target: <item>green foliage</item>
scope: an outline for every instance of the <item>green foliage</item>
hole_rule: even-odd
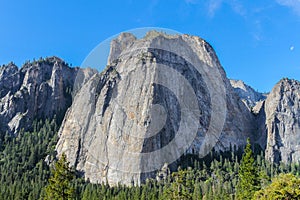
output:
[[[278,177],[274,178],[271,184],[264,188],[256,192],[253,199],[268,200],[274,200],[272,199],[281,200],[289,200],[300,199],[300,178],[296,177],[295,175],[289,174],[280,174]]]
[[[255,162],[249,139],[248,138],[247,142],[239,169],[239,183],[237,187],[237,198],[242,200],[247,199],[251,199],[256,191],[260,189],[260,185],[258,172],[258,168]]]
[[[168,199],[179,199],[177,200],[184,199],[192,199],[193,192],[194,188],[193,179],[194,181],[193,173],[191,169],[185,170],[181,170],[181,168],[178,172],[174,172],[172,175],[173,181],[170,186],[170,187],[165,190],[165,197]]]
[[[74,178],[74,173],[70,167],[65,154],[63,152],[60,159],[56,162],[54,168],[50,171],[52,171],[52,175],[49,179],[49,183],[47,187],[46,188],[46,195],[45,199],[54,200],[62,200],[73,199],[74,197],[75,191],[72,185],[71,186],[71,182]]]
[[[0,142],[0,199],[39,199],[42,188],[46,185],[50,172],[48,165],[44,161],[47,155],[50,155],[49,160],[55,156],[55,145],[57,141],[57,134],[58,127],[56,123],[56,118],[51,121],[47,120],[43,121],[35,121],[33,125],[33,132],[21,132],[15,137],[8,134],[2,134],[2,142]]]
[[[236,192],[242,183],[242,177],[249,178],[249,176],[243,175],[250,172],[249,187],[255,189],[264,188],[255,194],[256,199],[266,197],[266,194],[272,194],[271,189],[275,187],[274,192],[279,191],[284,194],[293,194],[293,191],[298,194],[297,188],[298,180],[290,177],[283,179],[287,181],[285,189],[278,186],[285,181],[281,181],[276,187],[276,178],[279,173],[291,173],[299,175],[300,168],[297,163],[289,165],[274,165],[265,160],[263,153],[256,155],[252,153],[250,144],[245,149],[243,158],[239,150],[232,150],[219,154],[213,151],[204,158],[200,158],[195,155],[185,155],[180,161],[181,169],[173,173],[163,181],[147,180],[146,183],[139,186],[126,187],[121,185],[111,187],[104,184],[94,184],[87,182],[82,178],[77,178],[65,187],[74,189],[66,190],[74,194],[74,199],[115,199],[134,199],[151,200],[164,199],[182,199],[205,200],[218,199],[222,200],[231,199],[237,199]],[[0,199],[39,199],[46,198],[47,194],[47,190],[43,190],[47,185],[47,181],[51,175],[50,169],[45,160],[52,161],[56,156],[55,151],[55,147],[57,140],[57,133],[58,127],[55,120],[37,121],[33,124],[31,132],[20,132],[16,138],[6,134],[0,134]],[[269,186],[272,177],[274,186]],[[244,199],[251,199],[252,193]],[[55,176],[55,170],[52,175],[53,179]],[[292,198],[298,198],[296,195]],[[292,180],[290,183],[288,179]]]

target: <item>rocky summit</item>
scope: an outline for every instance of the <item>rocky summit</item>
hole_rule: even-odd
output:
[[[248,108],[248,109],[253,111],[253,109],[257,104],[259,102],[263,102],[266,98],[267,94],[264,94],[256,91],[251,87],[244,83],[243,81],[239,80],[232,80],[231,78],[230,82],[235,91],[241,98],[244,103]]]
[[[35,119],[43,119],[63,116],[66,110],[71,104],[72,100],[71,95],[76,77],[84,77],[80,80],[77,80],[78,84],[82,83],[85,79],[88,79],[88,71],[96,71],[89,69],[82,70],[78,68],[70,68],[62,59],[55,57],[50,57],[45,59],[41,59],[31,62],[27,62],[19,69],[15,64],[11,63],[1,66],[0,71],[0,132],[4,133],[17,134],[22,129],[27,130],[31,128],[32,124]]]
[[[192,154],[202,157],[212,150],[223,151],[244,147],[248,138],[263,149],[268,160],[276,163],[300,162],[299,146],[300,84],[297,80],[282,79],[269,94],[259,93],[241,81],[228,79],[212,47],[204,40],[196,36],[184,35],[169,35],[151,30],[140,40],[130,33],[122,33],[112,41],[107,66],[101,73],[91,69],[70,68],[61,58],[53,57],[25,63],[20,69],[12,63],[0,67],[0,132],[16,135],[23,129],[30,129],[34,120],[50,118],[60,115],[64,117],[59,132],[59,140],[56,146],[58,156],[65,153],[71,165],[81,172],[86,179],[94,183],[137,185],[144,183],[147,178],[163,179],[164,175],[177,168],[179,160],[183,155]]]

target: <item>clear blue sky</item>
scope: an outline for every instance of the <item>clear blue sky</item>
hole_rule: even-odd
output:
[[[74,65],[80,65],[89,52],[102,41],[111,36],[126,30],[141,27],[161,27],[173,29],[180,32],[199,36],[205,39],[213,46],[217,53],[221,63],[225,69],[229,78],[241,79],[259,91],[269,91],[283,76],[300,80],[300,0],[165,0],[124,0],[120,1],[112,0],[108,1],[56,0],[30,0],[26,1],[20,0],[0,0],[0,65],[13,61],[19,65],[34,58],[56,55]]]

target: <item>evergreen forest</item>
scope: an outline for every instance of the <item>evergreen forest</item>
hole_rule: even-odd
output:
[[[249,140],[245,149],[232,149],[227,152],[217,153],[213,151],[203,159],[193,155],[185,155],[180,160],[180,167],[174,172],[160,180],[150,179],[140,186],[126,186],[120,185],[111,187],[106,184],[93,184],[85,181],[75,169],[69,166],[65,154],[58,161],[56,157],[55,146],[58,139],[58,120],[55,118],[51,120],[42,120],[34,122],[32,130],[28,132],[21,131],[18,135],[13,136],[6,134],[0,134],[0,199],[6,200],[25,199],[81,199],[85,200],[100,199],[121,199],[125,200],[132,199],[152,200],[161,199],[230,199],[300,199],[300,180],[299,176],[300,168],[298,163],[288,164],[273,164],[264,159],[263,151],[256,147],[251,147]]]

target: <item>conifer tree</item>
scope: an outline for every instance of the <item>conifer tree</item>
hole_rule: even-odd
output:
[[[258,171],[254,158],[249,138],[248,137],[246,147],[245,147],[238,173],[239,178],[239,182],[237,188],[237,199],[241,199],[243,200],[247,199],[251,199],[256,191],[260,189],[260,185]]]
[[[193,172],[190,170],[185,170],[179,169],[179,171],[172,174],[173,179],[174,179],[170,186],[165,192],[165,197],[169,199],[179,199],[177,200],[186,199],[192,199],[193,191],[193,185],[192,180],[189,176],[190,172],[191,173]]]
[[[67,162],[66,155],[63,153],[60,159],[56,162],[54,167],[52,170],[52,176],[48,179],[49,183],[47,187],[46,188],[46,199],[57,200],[62,200],[73,199],[75,191],[73,187],[71,186],[71,182],[74,178],[74,174],[70,167],[69,166],[69,162]]]

